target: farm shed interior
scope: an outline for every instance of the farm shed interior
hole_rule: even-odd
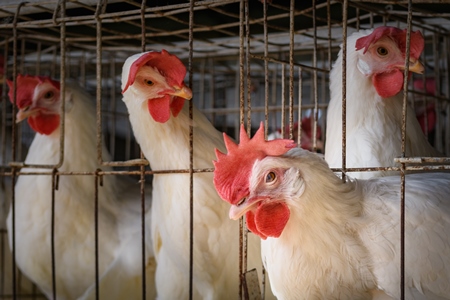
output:
[[[111,154],[111,160],[102,160],[103,165],[113,167],[116,175],[129,176],[136,181],[136,191],[140,190],[140,179],[150,183],[155,172],[143,157],[133,135],[126,107],[122,101],[121,76],[123,63],[131,55],[146,51],[164,49],[180,58],[187,67],[186,83],[193,90],[192,104],[205,114],[217,129],[235,138],[239,137],[239,127],[242,123],[254,134],[261,121],[265,121],[267,133],[296,139],[299,144],[306,138],[298,123],[305,119],[311,123],[310,135],[313,151],[323,152],[326,141],[326,117],[329,98],[329,73],[345,36],[359,30],[385,25],[420,30],[425,39],[425,47],[421,57],[425,70],[423,75],[413,74],[409,81],[407,100],[415,109],[417,117],[422,119],[423,128],[431,144],[445,156],[432,167],[447,169],[450,155],[450,108],[448,100],[450,95],[449,59],[450,47],[450,4],[440,1],[260,1],[256,0],[154,1],[98,1],[90,0],[76,1],[32,0],[20,3],[12,0],[4,0],[0,10],[0,71],[2,76],[0,110],[0,184],[9,196],[1,200],[0,275],[0,299],[37,299],[44,298],[37,287],[33,287],[17,269],[15,282],[5,275],[12,273],[5,222],[13,192],[12,184],[18,175],[35,134],[26,122],[15,123],[17,109],[9,101],[7,79],[11,80],[18,74],[49,76],[56,80],[76,82],[91,95],[97,109],[97,144],[100,153],[92,153],[101,159],[103,143]],[[30,166],[46,170],[40,176],[51,176],[55,166]],[[92,170],[84,175],[93,179],[99,175]],[[434,85],[428,90],[428,80],[433,80]],[[425,162],[417,168],[431,168]],[[352,171],[337,169],[351,176]],[[347,88],[353,84],[347,77]],[[196,170],[201,173],[213,170]],[[236,232],[237,238],[244,233]],[[12,292],[13,284],[18,290]],[[67,173],[58,176],[72,176]]]

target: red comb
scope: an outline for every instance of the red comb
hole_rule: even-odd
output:
[[[407,30],[405,29],[403,30],[395,27],[383,26],[374,29],[372,33],[366,36],[359,38],[356,42],[355,46],[356,50],[364,49],[365,54],[372,43],[374,43],[384,36],[390,36],[397,44],[404,55],[406,51],[406,38]],[[410,56],[415,59],[418,59],[423,50],[424,46],[424,40],[422,35],[420,31],[411,31],[410,50]]]
[[[31,105],[33,97],[34,91],[37,85],[44,82],[44,81],[48,81],[56,87],[54,88],[60,89],[60,82],[53,80],[49,77],[45,76],[39,76],[23,75],[19,74],[16,79],[16,104],[19,109],[23,108],[27,106]],[[13,82],[7,79],[7,83],[9,88],[8,96],[12,104],[14,100],[13,97]]]
[[[282,139],[277,139],[269,141],[265,141],[264,136],[264,127],[262,121],[260,127],[252,139],[249,138],[243,125],[241,125],[240,134],[240,144],[234,143],[231,138],[224,133],[224,139],[228,154],[225,154],[215,149],[217,160],[213,162],[215,166],[214,177],[214,184],[218,193],[222,199],[232,204],[236,204],[244,197],[248,194],[249,186],[249,179],[252,167],[255,161],[262,159],[267,156],[278,156],[284,154],[296,145],[292,140]]]
[[[125,86],[122,91],[123,94],[127,90],[129,86],[133,85],[136,75],[140,68],[145,65],[149,65],[153,67],[158,69],[161,74],[165,76],[169,85],[174,86],[182,86],[186,73],[186,69],[184,65],[181,61],[177,56],[171,54],[164,49],[160,52],[154,51],[147,52],[143,54],[131,65],[129,73],[127,82]]]

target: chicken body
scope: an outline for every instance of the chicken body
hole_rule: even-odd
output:
[[[91,286],[95,286],[95,212],[94,208],[95,184],[93,176],[73,175],[61,175],[55,195],[55,206],[54,210],[55,224],[54,230],[56,295],[58,299],[76,299],[82,296]],[[49,299],[53,299],[51,241],[52,179],[51,175],[20,175],[15,186],[15,211],[10,210],[7,221],[10,248],[12,245],[12,231],[13,212],[15,216],[15,245],[17,266],[36,283]],[[124,189],[125,183],[113,176],[103,176],[103,187],[98,186],[98,267],[101,278],[100,296],[110,292],[103,287],[106,283],[102,281],[110,267],[140,252],[140,197],[132,198]],[[57,164],[59,160],[60,138],[59,115],[59,83],[45,78],[19,75],[17,87],[18,94],[17,101],[19,107],[18,120],[28,117],[30,125],[38,132],[29,149],[25,164]],[[63,172],[92,172],[98,169],[96,143],[96,123],[95,110],[90,97],[79,88],[67,87],[65,96],[66,100],[64,161],[58,171]],[[120,280],[108,284],[116,289],[128,289],[129,296],[140,300],[141,256],[132,259],[128,259],[128,264],[122,264],[122,274]],[[20,172],[49,172],[49,169],[23,168]],[[152,261],[151,245],[147,245],[147,255],[150,266]],[[154,293],[154,283],[147,288],[150,294]],[[105,159],[110,159],[104,147],[103,152]],[[34,83],[35,87],[30,91],[29,81]],[[116,295],[107,299],[124,299]]]
[[[403,66],[405,58],[404,50],[405,46],[406,32],[388,27],[381,27],[374,30],[363,30],[352,34],[347,41],[347,59],[346,72],[347,78],[346,101],[346,168],[381,167],[387,167],[396,166],[393,158],[401,156],[402,139],[401,134],[403,103]],[[331,97],[328,108],[325,150],[325,157],[331,168],[342,168],[342,48],[330,74],[330,93]],[[406,156],[441,156],[430,144],[424,135],[412,109],[408,107],[406,123]],[[423,39],[419,32],[414,34],[411,43],[410,71],[420,72],[424,69],[417,60],[423,48]],[[383,176],[397,174],[391,171],[377,171],[375,172],[351,172],[350,176],[356,178],[369,178],[373,176]],[[362,48],[357,42],[372,36],[376,36],[373,41],[367,42]]]
[[[285,150],[285,154],[274,156],[264,156],[244,163],[245,158],[238,155],[240,151],[228,146],[230,161],[247,167],[236,170],[236,174],[250,172],[246,181],[237,175],[228,181],[221,181],[221,174],[225,170],[220,166],[223,155],[219,153],[215,173],[215,183],[218,191],[224,199],[232,204],[229,214],[230,218],[237,219],[246,213],[247,221],[254,224],[248,227],[262,238],[262,252],[274,293],[278,299],[377,299],[382,296],[386,299],[400,299],[400,177],[396,176],[359,180],[345,183],[332,172],[325,161],[316,154],[298,148]],[[450,240],[447,233],[450,228],[450,174],[446,173],[407,174],[405,196],[406,210],[405,233],[405,299],[450,299]]]
[[[161,52],[148,52],[131,56],[124,64],[122,78],[123,100],[127,106],[134,134],[153,170],[172,170],[189,169],[189,126],[193,125],[193,169],[213,168],[214,148],[225,149],[221,135],[198,109],[193,109],[193,120],[190,121],[188,107],[182,103],[174,110],[172,104],[180,100],[180,96],[190,99],[191,93],[184,85],[185,68],[177,58],[164,51]],[[225,213],[228,209],[219,199],[212,182],[213,174],[208,172],[200,172],[193,175],[193,293],[194,299],[228,299],[237,298],[239,294],[239,231],[238,224],[229,220]],[[151,230],[154,243],[154,252],[157,263],[156,280],[158,299],[187,299],[189,294],[189,239],[190,181],[188,173],[170,173],[168,174],[155,174],[153,182],[153,197]],[[260,243],[255,236],[249,235],[248,269],[261,267]],[[172,105],[172,109],[164,118],[151,106],[160,101],[165,101],[160,94],[160,90],[171,90],[172,96],[165,104]],[[175,80],[168,75],[168,68],[180,70]],[[159,64],[160,59],[165,62]],[[172,64],[165,61],[171,60]],[[176,82],[169,84],[171,80]]]
[[[2,276],[0,279],[0,284],[4,287],[0,294],[5,295],[13,295],[13,260],[11,250],[8,244],[8,239],[6,223],[7,216],[10,208],[12,196],[12,182],[11,177],[5,176],[0,178],[0,246],[1,244],[0,252],[3,256],[2,260],[4,264]],[[16,272],[16,295],[22,296],[33,293],[33,283],[22,273]],[[12,160],[11,147],[6,147],[4,157],[0,152],[0,164],[6,165]],[[12,145],[11,135],[7,128],[5,137],[6,145]],[[22,145],[24,149],[26,147]]]

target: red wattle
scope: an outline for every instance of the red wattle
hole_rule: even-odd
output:
[[[255,223],[257,231],[263,235],[267,237],[273,237],[278,238],[282,233],[289,219],[290,215],[290,211],[287,205],[283,202],[274,202],[272,203],[266,203],[259,206],[256,211],[255,216]]]
[[[40,134],[49,135],[52,133],[59,127],[60,123],[60,116],[56,114],[43,114],[39,113],[38,115],[29,117],[28,122],[31,128]]]
[[[178,117],[177,116],[182,109],[184,105],[185,99],[181,97],[174,97],[171,104],[170,105],[171,110],[174,117]]]
[[[246,214],[246,221],[248,229],[253,233],[257,235],[262,239],[264,240],[268,237],[267,236],[260,232],[257,228],[255,221],[255,216],[252,211],[248,211]]]
[[[156,122],[164,123],[168,121],[170,117],[170,96],[168,95],[163,96],[165,97],[154,99],[149,99],[148,102],[148,109],[151,115]]]
[[[403,86],[403,72],[398,69],[394,69],[393,71],[380,73],[375,74],[372,78],[372,82],[378,94],[383,98],[388,98],[396,95],[402,90]]]

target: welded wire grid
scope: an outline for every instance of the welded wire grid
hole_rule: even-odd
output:
[[[329,71],[343,41],[355,30],[383,25],[389,25],[421,31],[426,40],[426,46],[421,58],[426,66],[425,75],[411,77],[406,100],[418,111],[430,109],[434,111],[435,124],[428,120],[429,114],[424,114],[424,125],[430,142],[448,157],[440,158],[397,158],[402,170],[447,169],[450,158],[449,52],[450,5],[441,1],[394,1],[349,1],[211,0],[191,2],[183,1],[77,1],[35,0],[21,3],[11,0],[4,0],[0,10],[0,55],[2,78],[0,107],[1,143],[0,179],[3,188],[14,195],[12,185],[19,175],[53,176],[56,189],[59,176],[81,175],[91,176],[98,187],[102,177],[111,175],[132,176],[141,180],[141,192],[145,178],[148,182],[154,173],[190,173],[192,208],[192,173],[213,171],[209,169],[195,170],[191,162],[189,169],[152,171],[142,156],[133,136],[120,90],[122,64],[128,56],[144,51],[165,49],[181,58],[188,68],[189,74],[186,80],[193,89],[193,102],[219,130],[237,138],[240,123],[245,124],[251,134],[264,120],[267,134],[295,138],[299,145],[302,138],[301,126],[294,126],[307,116],[312,121],[313,149],[321,153],[325,141],[326,113],[329,96]],[[49,171],[21,173],[25,156],[34,134],[25,122],[14,124],[16,109],[8,101],[6,79],[13,79],[18,73],[50,76],[61,81],[64,90],[64,79],[76,81],[95,97],[97,106],[98,159],[105,165],[114,166],[114,171],[95,170],[82,173],[58,171],[59,165],[28,166],[43,168]],[[0,270],[0,299],[39,299],[43,297],[35,286],[25,282],[26,278],[8,262],[8,245],[5,226],[2,219]],[[240,275],[243,287],[240,298],[250,298],[255,287],[246,284],[245,276],[241,276],[246,272],[246,229],[241,219],[240,241]],[[423,87],[430,77],[437,78],[434,94],[416,87],[411,82],[423,81]],[[343,167],[336,170],[351,175],[351,171],[372,171],[387,168],[346,168],[343,154]],[[113,159],[109,161],[102,160],[101,143],[106,145]],[[12,272],[16,279],[8,282],[5,275]],[[5,218],[8,210],[4,197],[2,209]],[[346,102],[344,93],[343,98],[343,121],[345,117]],[[191,254],[190,274],[192,283],[192,261],[196,258]],[[344,67],[343,85],[352,84],[347,81]],[[65,142],[61,134],[61,145]]]

